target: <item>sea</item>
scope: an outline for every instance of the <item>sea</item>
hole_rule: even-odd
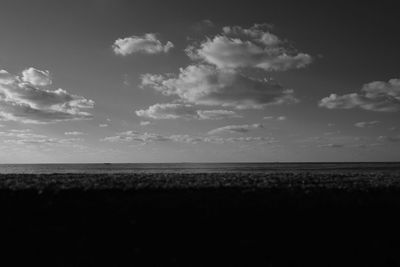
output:
[[[108,174],[119,173],[230,173],[234,172],[257,173],[264,172],[264,173],[296,171],[329,171],[386,171],[390,172],[393,171],[400,172],[400,162],[328,162],[320,162],[316,163],[309,162],[307,163],[133,163],[115,164],[107,163],[85,164],[0,164],[0,174],[57,174],[74,173],[95,174],[104,173]]]

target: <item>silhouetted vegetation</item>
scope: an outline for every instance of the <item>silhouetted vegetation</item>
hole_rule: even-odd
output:
[[[25,262],[57,266],[192,266],[398,266],[400,262],[400,218],[400,175],[398,171],[376,170],[361,170],[335,171],[325,171],[301,172],[289,171],[273,173],[218,173],[100,174],[0,175],[0,199],[2,242],[5,247],[1,252],[2,259],[11,258],[16,265]]]

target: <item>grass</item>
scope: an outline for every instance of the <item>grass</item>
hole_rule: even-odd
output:
[[[400,172],[396,170],[350,170],[342,171],[290,171],[270,173],[180,173],[94,174],[0,175],[0,226],[3,231],[2,242],[5,247],[0,252],[1,259],[12,258],[16,266],[24,262],[55,266],[247,266],[400,266],[400,218]]]

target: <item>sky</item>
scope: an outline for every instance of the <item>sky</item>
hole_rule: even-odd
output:
[[[15,0],[0,0],[0,163],[195,162],[280,162],[357,161],[398,161],[400,157],[400,53],[399,18],[395,0],[361,4],[355,1],[243,1],[167,1],[89,0],[85,1]]]

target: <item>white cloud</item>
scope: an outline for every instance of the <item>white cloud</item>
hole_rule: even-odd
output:
[[[189,118],[194,118],[198,115],[195,109],[192,105],[179,104],[171,103],[165,103],[163,104],[156,104],[149,107],[145,110],[139,110],[135,111],[136,115],[140,117],[156,119],[166,119]]]
[[[230,125],[214,129],[208,132],[208,134],[212,135],[216,134],[233,133],[246,133],[252,130],[257,129],[263,128],[263,125],[261,124],[255,124],[249,125],[245,124],[247,125]]]
[[[269,80],[252,78],[234,70],[223,69],[222,70],[209,65],[191,65],[186,68],[180,70],[180,74],[176,77],[169,75],[156,75],[148,74],[142,75],[141,87],[150,87],[161,92],[165,95],[176,95],[182,100],[189,103],[200,105],[214,105],[241,109],[262,108],[269,105],[295,102],[297,101],[293,94],[293,90],[285,89],[281,86]]]
[[[376,81],[364,85],[360,93],[352,93],[339,96],[335,94],[332,94],[328,97],[323,98],[319,103],[319,107],[324,107],[330,109],[345,109],[360,108],[366,110],[382,112],[395,112],[400,110],[400,79],[392,79],[387,82]]]
[[[277,143],[278,141],[271,137],[262,137],[258,136],[254,137],[253,136],[235,137],[230,137],[226,138],[217,136],[209,136],[211,137],[207,137],[203,138],[203,142],[213,143],[218,144],[232,143],[243,142],[249,143],[251,142],[255,142],[261,144],[270,144]]]
[[[171,103],[165,103],[161,104],[156,104],[149,107],[145,110],[139,110],[135,111],[136,115],[140,117],[155,119],[176,119],[180,118],[193,119],[204,119],[202,120],[211,119],[215,119],[213,120],[241,117],[233,111],[223,110],[198,110],[192,105],[187,104]]]
[[[157,54],[158,53],[166,53],[174,47],[173,43],[169,41],[164,45],[157,39],[156,34],[152,33],[148,33],[142,36],[134,36],[123,38],[118,39],[114,42],[113,49],[116,54],[124,56],[135,53]]]
[[[152,133],[141,133],[134,131],[125,131],[127,132],[123,132],[116,134],[118,135],[107,137],[106,137],[101,141],[114,142],[132,142],[134,141],[147,143],[149,142],[164,141],[168,141],[172,140],[168,137]]]
[[[195,144],[206,141],[201,137],[193,137],[189,135],[171,135],[169,138],[173,141],[182,143]]]
[[[71,136],[78,136],[85,135],[85,133],[77,131],[73,131],[69,132],[65,132],[64,135]]]
[[[33,133],[30,129],[26,129],[22,130],[12,130],[0,132],[0,137],[2,137],[2,141],[6,144],[21,145],[65,145],[74,144],[82,141],[82,139],[76,138],[61,138],[49,137],[45,135]]]
[[[355,127],[364,128],[371,127],[375,126],[381,122],[377,121],[370,121],[368,122],[358,122],[354,124]]]
[[[35,86],[46,86],[51,85],[52,81],[50,76],[50,72],[48,70],[42,71],[44,70],[39,70],[31,67],[27,69],[22,72],[22,80],[31,84]]]
[[[53,90],[40,88],[42,85],[49,84],[44,79],[34,78],[35,74],[28,78],[29,74],[25,74],[25,82],[24,77],[14,76],[3,70],[0,76],[0,120],[11,121],[18,121],[24,123],[45,123],[69,120],[77,120],[90,119],[92,115],[83,109],[90,109],[94,107],[94,101],[90,100],[78,95],[73,95],[62,89]],[[39,70],[28,71],[27,73],[35,72],[39,72]]]
[[[3,84],[7,84],[14,83],[14,82],[16,78],[16,77],[8,72],[9,71],[4,70],[0,70],[0,85]]]
[[[248,142],[258,142],[261,144],[269,144],[278,142],[274,138],[270,137],[254,137],[250,136],[238,137],[230,137],[226,138],[217,136],[208,136],[206,137],[192,136],[185,134],[177,134],[168,136],[152,133],[142,133],[135,131],[128,131],[124,132],[118,133],[116,135],[103,138],[99,141],[115,143],[123,143],[138,142],[142,143],[163,142],[170,141],[168,142],[173,142],[189,144],[197,144],[201,142],[206,143],[223,144],[227,143]]]
[[[99,124],[100,129],[101,128],[105,128],[110,126],[107,124]]]
[[[247,29],[239,26],[228,27],[224,27],[222,33],[197,45],[189,46],[186,50],[188,55],[193,59],[199,59],[210,64],[216,65],[219,68],[256,68],[268,71],[282,71],[297,68],[302,68],[310,64],[312,60],[311,56],[305,53],[298,53],[293,49],[289,49],[280,38],[269,32],[270,27],[264,24],[257,24]]]

